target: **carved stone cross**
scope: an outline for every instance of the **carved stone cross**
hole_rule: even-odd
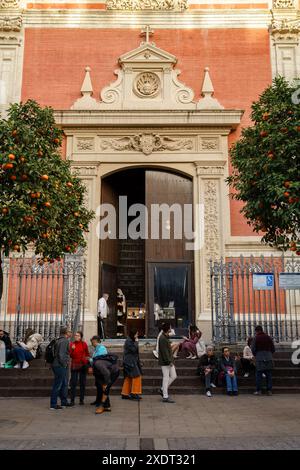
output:
[[[154,32],[149,25],[146,25],[141,31],[141,36],[145,36],[146,42],[147,43],[149,42],[149,38],[154,34]]]

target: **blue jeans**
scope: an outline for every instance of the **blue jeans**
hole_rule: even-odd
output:
[[[12,351],[12,355],[16,362],[20,362],[22,363],[25,361],[32,361],[34,358],[32,354],[27,350],[19,346],[17,347],[15,347]]]
[[[228,376],[230,375],[228,374],[225,375],[227,390],[227,392],[237,392],[238,390],[237,379],[235,374],[233,377]]]
[[[67,382],[67,368],[57,366],[55,367],[52,366],[52,370],[54,374],[54,380],[52,388],[50,403],[50,407],[54,407],[57,405],[57,401],[58,397],[59,397],[61,401],[61,405],[63,406],[67,404],[67,389],[68,391]]]
[[[257,391],[261,391],[262,385],[262,374],[266,374],[267,391],[271,391],[272,389],[272,371],[270,370],[265,370],[263,371],[256,371],[256,389]]]

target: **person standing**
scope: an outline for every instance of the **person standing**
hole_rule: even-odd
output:
[[[139,355],[138,336],[138,331],[136,328],[132,328],[125,342],[124,347],[123,363],[124,371],[124,380],[122,389],[121,393],[122,399],[140,400],[142,392],[142,373]]]
[[[230,356],[230,351],[228,347],[222,347],[222,357],[220,363],[220,367],[224,374],[226,382],[227,394],[231,396],[234,395],[234,396],[238,395],[237,374],[236,363],[234,358]]]
[[[159,339],[159,363],[161,367],[163,376],[162,387],[160,390],[164,403],[174,403],[176,402],[169,397],[168,390],[170,386],[177,377],[171,344],[169,337],[171,330],[170,323],[166,322],[162,328],[162,333]]]
[[[59,410],[66,407],[71,406],[67,400],[67,393],[68,387],[67,380],[68,368],[70,360],[70,343],[69,339],[70,335],[68,328],[64,326],[60,328],[60,335],[56,342],[55,346],[54,355],[54,359],[51,365],[52,370],[54,375],[54,381],[53,383],[50,401],[50,410]],[[60,398],[61,402],[61,407],[57,403],[58,397]]]
[[[108,293],[103,293],[102,297],[98,300],[98,333],[100,337],[104,340],[106,336],[105,334],[106,332],[106,321],[109,311],[108,303],[109,295]]]
[[[273,355],[275,351],[274,343],[271,337],[264,332],[262,327],[259,324],[255,329],[256,334],[252,342],[251,347],[252,352],[255,357],[256,361],[256,390],[253,395],[262,395],[262,380],[264,374],[266,378],[267,390],[267,395],[272,395],[272,370],[274,366],[273,363]]]
[[[70,382],[71,390],[71,405],[74,406],[75,402],[76,392],[76,388],[79,377],[80,391],[80,405],[84,405],[84,401],[86,381],[87,372],[89,361],[89,352],[87,344],[83,339],[83,334],[80,330],[74,334],[74,342],[70,343],[71,372],[71,378]]]

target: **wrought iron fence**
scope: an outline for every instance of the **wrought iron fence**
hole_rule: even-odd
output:
[[[66,325],[74,331],[83,326],[85,277],[85,267],[82,257],[74,255],[66,257],[63,261],[51,263],[40,263],[34,258],[5,258],[2,262],[3,292],[0,302],[0,327],[10,333],[11,338],[15,341],[24,338],[25,329],[30,328],[42,335],[44,341],[49,341],[57,336],[61,325]]]
[[[261,325],[267,333],[279,342],[289,342],[299,338],[300,330],[300,291],[299,287],[300,269],[300,258],[295,256],[288,257],[284,255],[280,257],[258,257],[254,256],[222,259],[218,261],[210,261],[211,309],[213,338],[216,343],[224,342],[229,343],[244,342],[250,336],[254,336],[255,325]],[[287,279],[287,272],[289,277],[289,283],[283,287],[283,278]],[[259,280],[269,281],[269,285],[258,284]]]

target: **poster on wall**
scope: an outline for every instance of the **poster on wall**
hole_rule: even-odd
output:
[[[288,290],[291,289],[300,289],[300,273],[279,273],[279,288]]]
[[[272,273],[253,273],[253,289],[256,290],[273,290],[274,288],[274,274]]]

